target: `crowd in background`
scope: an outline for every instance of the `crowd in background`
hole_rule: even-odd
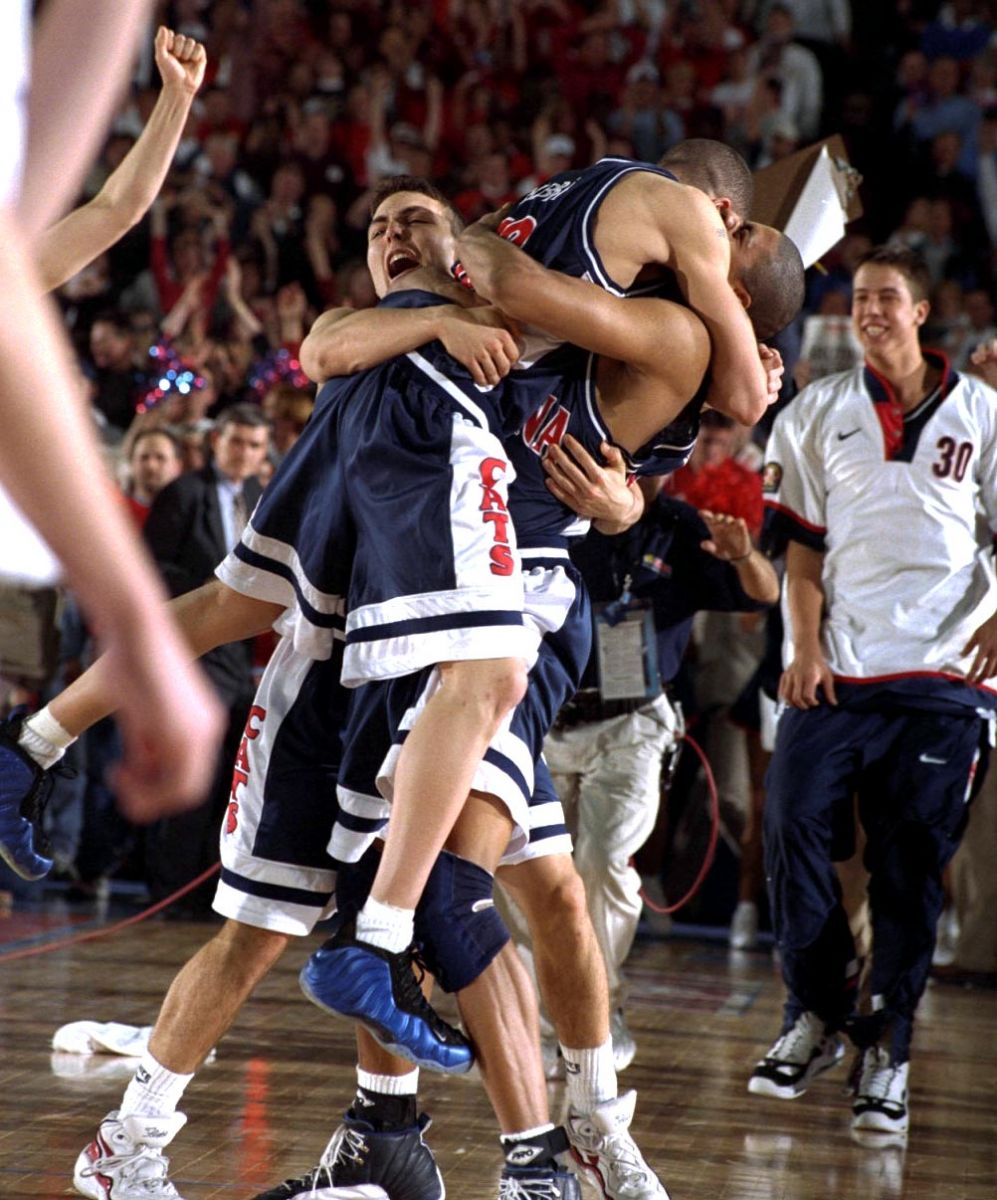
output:
[[[789,363],[785,398],[809,380],[854,364],[861,355],[847,322],[851,265],[868,246],[894,238],[922,251],[935,288],[925,341],[946,350],[959,368],[977,344],[996,335],[994,306],[997,253],[997,38],[985,0],[910,0],[866,5],[840,0],[218,0],[163,0],[156,19],[207,45],[209,70],[163,192],[146,220],[57,294],[113,468],[139,524],[164,486],[207,462],[218,416],[233,404],[254,406],[270,435],[265,455],[253,467],[264,484],[305,424],[314,395],[294,356],[314,317],[329,305],[370,306],[375,300],[363,257],[370,188],[386,176],[403,173],[432,178],[470,221],[524,194],[555,173],[611,155],[653,161],[684,137],[721,138],[741,151],[754,169],[768,165],[822,136],[840,132],[862,183],[863,216],[809,278],[807,307],[781,344]],[[53,836],[60,875],[87,892],[123,868],[142,876],[141,839],[114,817],[108,770],[116,755],[114,726],[104,725],[78,751],[78,777],[53,808]],[[712,717],[730,845],[739,845],[751,806],[747,751],[732,723],[718,723],[758,665],[766,636],[759,618],[730,617],[722,643],[713,629],[688,668],[684,698],[692,716]],[[700,507],[743,516],[757,535],[761,526],[760,440],[721,421],[705,430],[692,462],[669,486]],[[46,695],[72,678],[88,660],[90,637],[69,598],[45,608],[42,623],[61,624],[61,649],[41,648],[35,673],[23,672],[6,699]],[[144,60],[86,188],[93,195],[131,147],[157,98],[151,55]],[[709,649],[724,644],[721,670]]]

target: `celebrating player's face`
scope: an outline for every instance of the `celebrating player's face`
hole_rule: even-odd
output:
[[[387,197],[378,207],[369,225],[367,263],[378,296],[383,296],[394,281],[409,271],[425,266],[448,270],[455,257],[454,236],[450,213],[445,206],[434,198],[413,192],[399,192]]]
[[[928,306],[926,300],[915,301],[911,293],[909,281],[898,268],[885,264],[865,263],[857,270],[853,284],[852,317],[853,328],[867,354],[908,347],[918,348],[918,330],[927,315]]]

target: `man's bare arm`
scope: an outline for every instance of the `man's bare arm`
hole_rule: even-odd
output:
[[[703,550],[732,565],[736,571],[743,591],[755,602],[771,605],[778,602],[780,593],[779,579],[769,559],[754,546],[748,526],[744,519],[727,514],[701,510],[700,515],[710,531],[710,538],[700,544]]]
[[[603,259],[620,259],[633,265],[658,263],[674,272],[687,302],[706,325],[712,344],[710,405],[745,425],[753,424],[762,416],[771,400],[766,373],[759,359],[756,336],[742,304],[730,285],[730,245],[724,224],[710,198],[695,188],[681,186],[647,172],[635,172],[609,193],[600,210],[594,241]]]
[[[195,590],[173,599],[167,605],[170,614],[184,639],[190,658],[196,658],[219,646],[251,637],[270,628],[284,610],[281,606],[242,595],[217,580],[212,580]],[[50,712],[69,734],[77,738],[98,721],[116,711],[120,702],[109,677],[107,660],[101,657],[49,703]]]
[[[832,674],[821,645],[821,626],[825,597],[822,577],[825,554],[792,540],[787,548],[785,585],[787,590],[787,602],[793,642],[793,659],[786,667],[779,682],[779,698],[794,707],[809,708],[819,706],[818,687],[823,687],[825,696],[829,703],[836,704]]]
[[[45,291],[55,289],[117,241],[145,215],[162,187],[176,150],[194,98],[202,82],[207,61],[204,48],[194,40],[160,27],[155,38],[155,55],[163,85],[155,106],[138,140],[95,197],[41,234],[37,243],[37,262]]]
[[[32,243],[62,215],[78,193],[125,86],[152,5],[150,0],[50,0],[43,10],[34,34],[26,161],[18,214],[24,230]]]
[[[468,369],[476,383],[486,386],[495,384],[508,373],[518,356],[518,346],[499,313],[493,308],[463,308],[452,304],[409,309],[383,308],[360,310],[341,308],[328,310],[317,319],[301,346],[300,359],[306,374],[317,383],[371,368],[391,358],[417,350],[435,340],[440,340],[449,354]]]
[[[41,297],[39,281],[26,251],[24,235],[8,210],[0,209],[0,477],[14,499],[60,557],[103,646],[108,650],[109,677],[121,703],[126,756],[118,790],[125,811],[135,819],[148,819],[199,802],[210,780],[220,714],[202,676],[187,664],[178,637],[162,609],[163,588],[114,494],[84,410],[66,342],[50,302]]]
[[[519,324],[532,325],[557,338],[619,362],[675,387],[688,401],[703,376],[709,343],[702,324],[688,308],[660,299],[615,297],[599,286],[544,267],[519,248],[492,232],[486,223],[469,226],[457,240],[458,255],[478,293]]]

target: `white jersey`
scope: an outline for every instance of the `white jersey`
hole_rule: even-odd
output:
[[[975,629],[997,609],[993,551],[997,528],[997,392],[974,378],[957,376],[944,361],[943,383],[917,409],[905,415],[887,382],[868,366],[827,377],[805,388],[777,418],[768,447],[764,481],[767,505],[790,538],[826,553],[823,571],[826,613],[822,634],[824,651],[836,679],[845,683],[890,685],[891,690],[947,696],[961,703],[997,705],[997,688],[971,688],[962,681],[973,659],[961,652]]]

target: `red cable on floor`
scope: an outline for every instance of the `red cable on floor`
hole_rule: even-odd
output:
[[[711,830],[706,852],[697,876],[686,894],[673,904],[663,907],[650,900],[643,889],[639,892],[643,902],[651,911],[661,914],[673,914],[687,904],[696,895],[712,866],[719,836],[720,818],[718,788],[708,759],[702,748],[687,732],[682,740],[692,748],[699,758],[704,769],[710,798]]]
[[[220,869],[220,862],[214,865],[170,895],[138,913],[113,924],[40,945],[0,954],[0,964],[64,948],[103,937],[145,920],[159,912],[206,881]]]

